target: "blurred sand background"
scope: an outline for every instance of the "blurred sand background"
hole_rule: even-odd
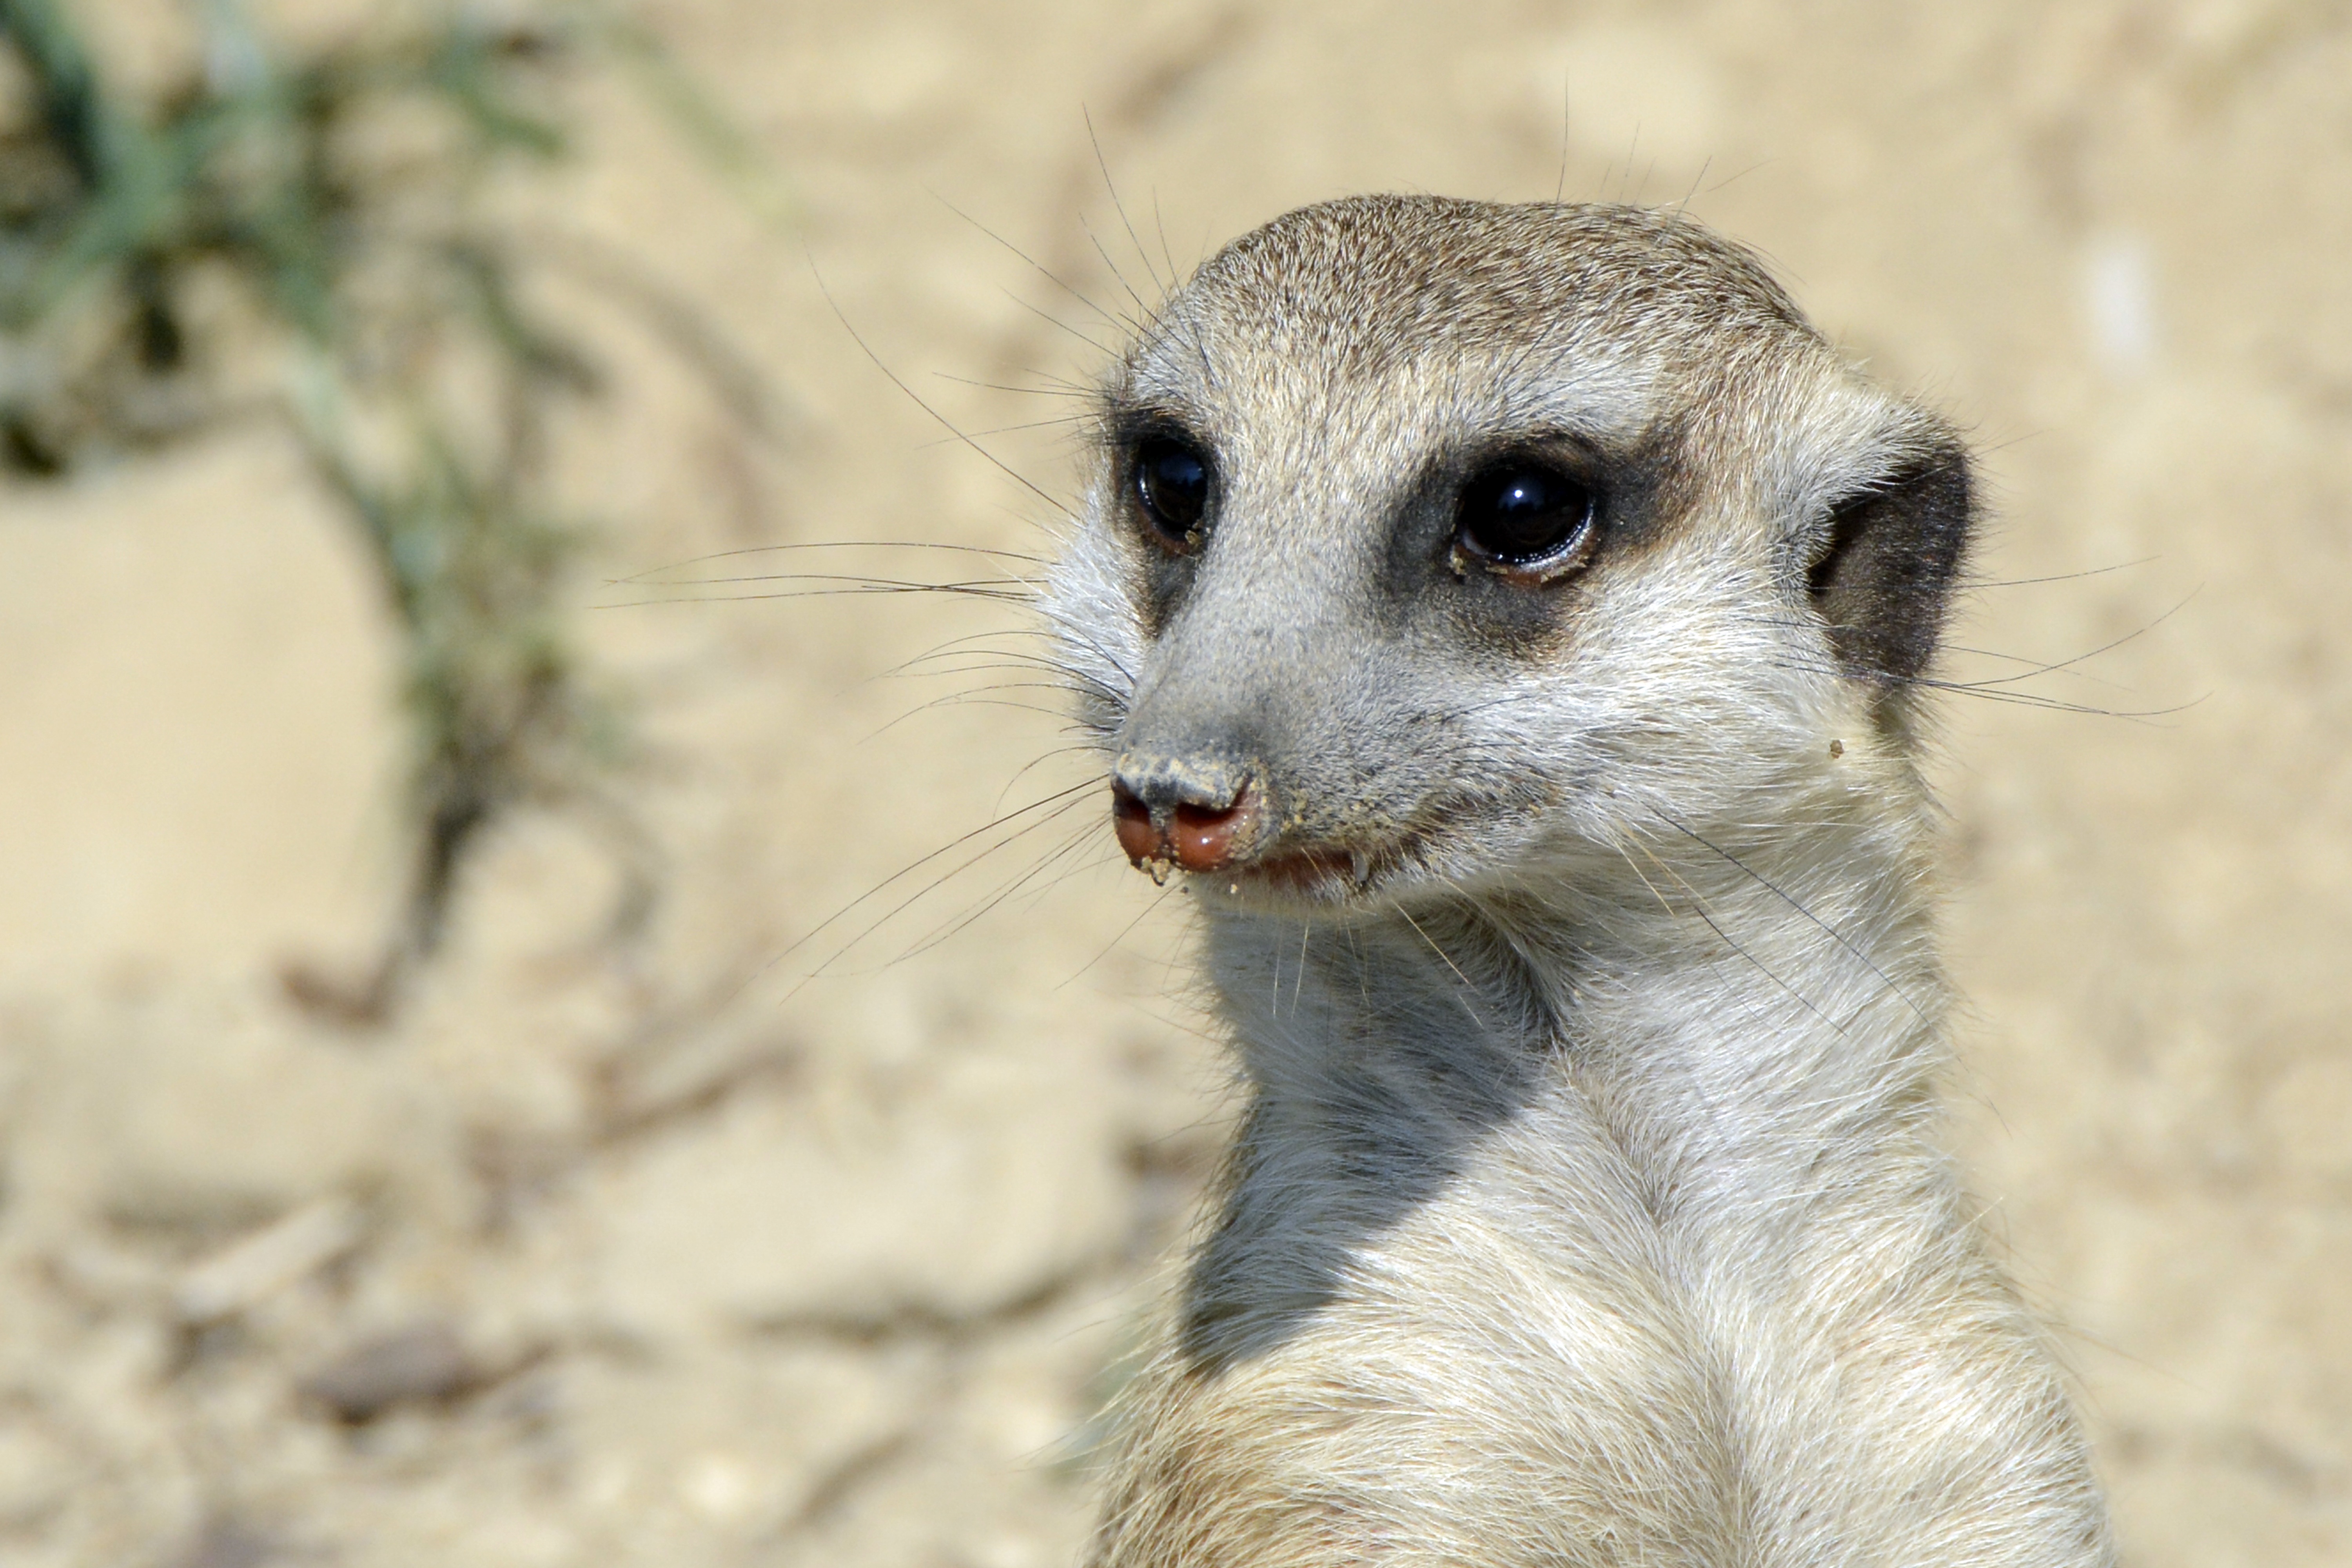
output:
[[[289,955],[358,963],[390,909],[396,751],[387,632],[351,542],[280,439],[259,431],[0,502],[0,1561],[68,1565],[865,1563],[1017,1568],[1068,1562],[1086,1529],[1087,1426],[1218,1143],[1224,1077],[1182,1001],[1183,920],[1115,859],[1093,799],[928,897],[804,984],[865,917],[795,941],[916,859],[1085,774],[1049,714],[934,701],[1000,677],[886,678],[901,662],[1015,613],[931,598],[666,604],[584,580],[583,636],[632,698],[645,755],[628,787],[661,851],[664,902],[642,940],[604,938],[612,868],[577,823],[519,816],[475,866],[450,952],[394,1028],[352,1036],[290,1008],[273,975]],[[2323,1564],[2352,1561],[2352,7],[2313,0],[2033,4],[1117,4],[657,0],[646,14],[785,172],[799,207],[788,231],[760,222],[624,91],[594,102],[590,153],[537,201],[641,258],[720,317],[797,409],[785,447],[759,448],[623,324],[604,324],[619,389],[572,442],[609,579],[729,549],[842,539],[1041,548],[1046,505],[952,441],[872,364],[820,292],[914,390],[1052,496],[1070,493],[1070,446],[1058,420],[1115,332],[1018,251],[1115,312],[1248,226],[1307,199],[1367,189],[1677,202],[1768,253],[1810,312],[1854,353],[1976,431],[1997,511],[1952,668],[1973,680],[2093,658],[1948,705],[1938,780],[1954,815],[1951,960],[1966,998],[1958,1136],[1992,1226],[2065,1338],[2133,1565]],[[163,3],[109,11],[111,53],[142,69],[185,40]],[[852,570],[957,575],[952,556],[864,550]],[[1997,700],[2015,693],[2162,717],[2103,717]],[[1037,870],[950,941],[898,956]]]

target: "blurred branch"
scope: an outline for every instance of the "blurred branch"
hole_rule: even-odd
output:
[[[598,780],[625,752],[612,704],[594,697],[563,626],[561,593],[584,542],[583,527],[562,514],[547,468],[551,430],[566,403],[596,396],[604,383],[588,349],[531,307],[528,278],[553,261],[637,314],[747,426],[772,431],[774,405],[762,379],[717,327],[623,257],[582,243],[532,247],[491,223],[482,191],[495,171],[551,164],[571,151],[560,87],[589,68],[616,64],[739,189],[780,188],[766,165],[643,28],[586,8],[490,22],[464,12],[411,28],[383,26],[295,58],[279,58],[232,0],[207,0],[203,68],[150,101],[131,104],[110,90],[61,0],[0,0],[0,40],[21,66],[25,100],[0,127],[0,459],[37,477],[65,473],[103,454],[152,448],[266,407],[284,416],[326,490],[363,540],[404,647],[403,699],[411,727],[408,890],[382,959],[356,984],[289,972],[289,989],[309,1004],[359,1022],[385,1017],[415,968],[440,945],[467,852],[499,817],[524,804],[581,805],[628,859],[621,920],[641,921],[652,895],[644,841]]]

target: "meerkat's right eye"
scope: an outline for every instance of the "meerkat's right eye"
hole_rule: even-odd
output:
[[[1511,457],[1476,472],[1464,488],[1458,502],[1454,542],[1456,570],[1472,562],[1508,578],[1538,583],[1553,581],[1589,560],[1596,541],[1597,500],[1589,487],[1544,462]]]
[[[1188,441],[1174,436],[1153,436],[1138,444],[1133,463],[1132,482],[1138,504],[1161,542],[1170,549],[1187,552],[1200,547],[1202,525],[1207,514],[1213,479],[1209,458]]]

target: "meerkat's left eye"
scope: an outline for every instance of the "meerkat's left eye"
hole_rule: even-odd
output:
[[[1589,559],[1595,534],[1596,499],[1590,489],[1572,477],[1538,461],[1516,457],[1492,465],[1474,475],[1459,495],[1454,539],[1456,552],[1506,575],[1548,581]]]
[[[1138,502],[1156,533],[1169,548],[1183,552],[1199,547],[1201,529],[1208,511],[1213,479],[1209,458],[1192,443],[1174,436],[1153,436],[1141,442],[1135,452],[1132,484]]]

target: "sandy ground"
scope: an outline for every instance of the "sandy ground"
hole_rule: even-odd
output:
[[[634,700],[646,754],[630,787],[664,854],[665,902],[642,941],[604,940],[611,869],[578,824],[518,819],[478,865],[453,952],[395,1028],[354,1037],[289,1009],[271,976],[287,956],[356,960],[390,900],[394,758],[386,636],[348,543],[287,452],[262,434],[0,500],[0,1560],[24,1564],[1055,1564],[1084,1533],[1088,1423],[1181,1230],[1226,1109],[1222,1065],[1184,1006],[1181,909],[1116,864],[1092,797],[859,935],[960,856],[885,880],[1013,805],[1085,781],[1049,714],[954,701],[996,676],[886,677],[900,662],[1013,613],[927,598],[670,604],[583,582],[584,634]],[[614,521],[599,565],[614,577],[730,548],[840,539],[1036,548],[1048,505],[952,441],[871,363],[820,292],[908,384],[1053,497],[1070,488],[1056,387],[1091,374],[1117,328],[1030,267],[1024,252],[1115,316],[1225,237],[1301,200],[1368,188],[1675,201],[1761,247],[1850,351],[1976,430],[1999,510],[1951,668],[1983,693],[1949,701],[1938,778],[1954,814],[1951,953],[1967,1011],[1958,1138],[2022,1278],[2065,1333],[2132,1564],[2323,1564],[2352,1560],[2352,971],[2341,955],[2352,918],[2352,18],[2322,3],[1250,5],[665,1],[651,15],[789,174],[799,208],[789,232],[760,222],[617,93],[557,205],[718,310],[797,405],[789,447],[766,451],[609,321],[623,393],[580,433],[581,492]],[[928,573],[949,556],[864,549],[856,570]]]

